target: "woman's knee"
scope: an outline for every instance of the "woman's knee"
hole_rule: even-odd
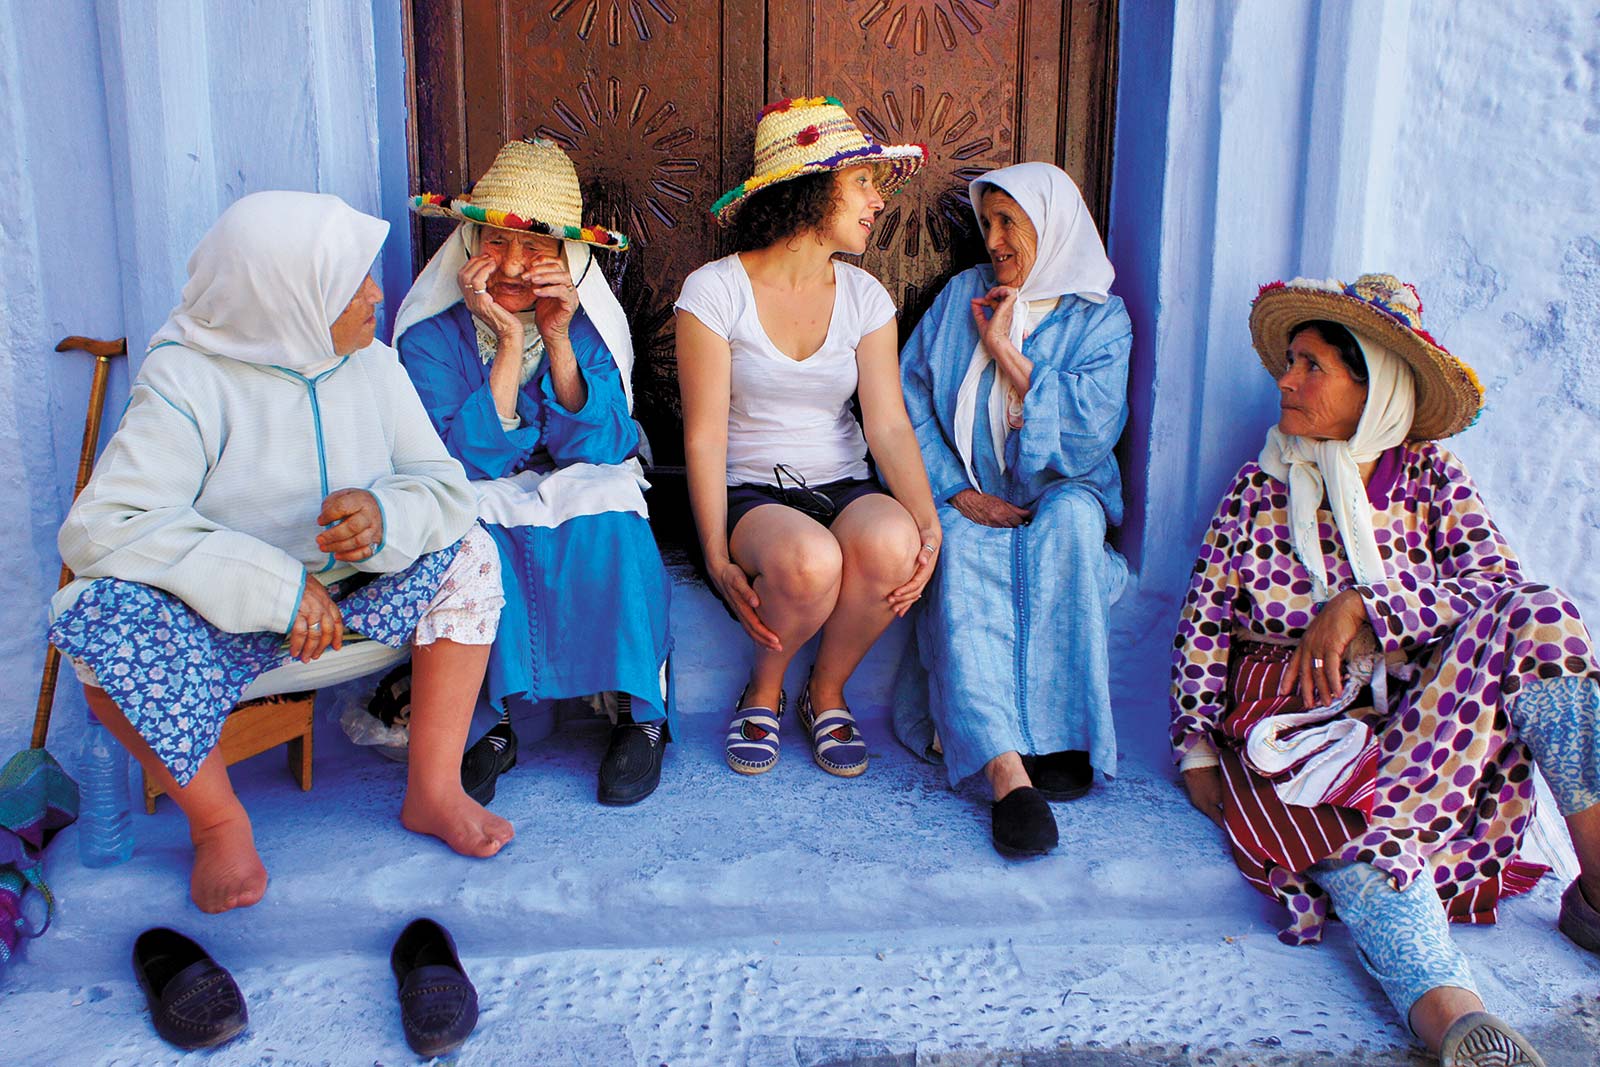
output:
[[[839,547],[830,537],[797,538],[765,560],[759,576],[764,592],[794,603],[809,603],[826,599],[834,595],[840,583],[843,563]]]
[[[916,525],[905,511],[897,506],[899,514],[884,516],[881,520],[852,529],[847,536],[841,538],[840,545],[846,568],[853,574],[874,582],[897,585],[910,578],[920,546],[920,539]]]

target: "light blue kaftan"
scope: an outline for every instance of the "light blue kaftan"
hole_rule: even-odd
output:
[[[537,702],[609,691],[630,693],[634,721],[658,720],[670,711],[663,695],[663,670],[669,648],[668,617],[671,586],[646,518],[627,510],[573,517],[554,527],[485,525],[500,550],[506,598],[487,673],[488,696],[498,710],[510,699]],[[488,382],[490,366],[481,359],[471,314],[461,302],[407,329],[397,342],[400,355],[441,438],[472,479],[497,479],[524,470],[547,471],[574,463],[617,464],[638,452],[641,434],[628,412],[619,370],[596,329],[580,307],[569,328],[569,335],[588,394],[583,408],[570,413],[556,400],[547,358],[522,388],[517,405],[521,426],[503,429]]]
[[[1024,426],[1005,438],[1005,471],[1000,470],[986,419],[997,367],[991,363],[979,381],[972,462],[979,485],[971,486],[953,441],[957,394],[978,340],[969,304],[995,284],[987,264],[959,274],[948,283],[913,333],[901,355],[906,401],[933,488],[944,536],[940,559],[914,623],[915,636],[898,677],[894,714],[896,735],[918,755],[937,760],[931,744],[936,729],[952,786],[1007,750],[1031,754],[1087,749],[1094,767],[1110,776],[1117,768],[1108,684],[1108,610],[1126,582],[1127,564],[1105,541],[1106,527],[1122,517],[1121,482],[1113,450],[1127,417],[1126,384],[1132,330],[1121,299],[1114,296],[1102,305],[1066,295],[1023,342],[1023,354],[1035,364],[1023,407]],[[1017,528],[989,528],[966,519],[948,500],[964,488],[975,488],[1033,512],[1032,521]]]

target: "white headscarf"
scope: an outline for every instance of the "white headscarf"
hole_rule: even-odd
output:
[[[1315,602],[1327,601],[1330,593],[1316,516],[1325,494],[1358,585],[1388,578],[1375,538],[1371,507],[1359,469],[1361,463],[1375,460],[1386,450],[1404,442],[1411,429],[1415,408],[1415,383],[1408,363],[1377,343],[1352,331],[1364,354],[1368,372],[1367,398],[1356,431],[1347,441],[1311,439],[1283,434],[1275,425],[1269,432],[1258,462],[1264,471],[1288,486],[1291,529],[1295,554],[1311,575]]]
[[[969,183],[970,199],[981,226],[981,186],[994,184],[1015,199],[1037,231],[1037,257],[1022,285],[1010,328],[1011,341],[1021,349],[1027,323],[1027,303],[1072,294],[1096,303],[1106,302],[1115,273],[1079,189],[1062,169],[1042,162],[1027,162],[989,172]],[[972,486],[977,487],[972,458],[976,416],[976,398],[982,373],[991,360],[980,339],[959,389],[954,420],[955,443]],[[1003,471],[1007,423],[1008,390],[997,380],[989,396],[989,427],[997,459]]]
[[[631,336],[625,314],[593,257],[592,249],[582,242],[562,241],[563,249],[569,271],[575,280],[581,307],[594,325],[618,366],[630,413],[633,408],[632,374],[634,358]],[[463,299],[457,280],[457,274],[478,246],[478,224],[463,222],[426,265],[403,300],[397,313],[393,335],[396,345],[406,329],[445,310]],[[529,337],[530,346],[538,333],[535,329]]]
[[[152,339],[152,345],[171,341],[208,354],[304,372],[317,372],[337,362],[330,333],[331,325],[347,307],[370,270],[388,232],[389,223],[353,209],[335,195],[270,190],[247,195],[226,209],[197,245],[188,262],[188,278],[178,305]]]

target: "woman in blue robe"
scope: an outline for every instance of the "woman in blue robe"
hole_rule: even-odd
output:
[[[462,224],[419,277],[396,319],[396,347],[438,432],[478,490],[479,515],[500,549],[506,600],[487,673],[488,697],[503,719],[469,754],[463,775],[493,776],[515,763],[516,739],[509,726],[510,705],[615,692],[618,712],[599,775],[598,798],[608,805],[634,804],[655,790],[670,729],[667,667],[670,584],[649,526],[639,462],[643,434],[632,418],[627,374],[633,359],[626,321],[589,248],[626,248],[625,236],[580,224],[581,201],[576,172],[563,151],[549,140],[508,143],[468,198],[416,197],[418,212],[456,217]]]
[[[1056,846],[1059,836],[1048,801],[1081,797],[1092,785],[1094,768],[1113,776],[1117,755],[1108,686],[1109,609],[1126,581],[1126,563],[1106,542],[1106,528],[1122,518],[1121,483],[1113,448],[1127,419],[1126,382],[1132,330],[1121,300],[1108,292],[1114,274],[1080,193],[1065,172],[1045,163],[1026,163],[988,173],[972,183],[971,195],[992,263],[961,272],[946,285],[901,352],[906,400],[933,486],[945,537],[942,559],[915,624],[915,641],[903,665],[895,705],[895,732],[916,754],[945,764],[952,786],[982,770],[993,790],[993,840],[1002,855],[1039,855]]]

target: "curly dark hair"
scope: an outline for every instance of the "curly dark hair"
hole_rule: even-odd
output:
[[[754,251],[814,229],[820,229],[827,221],[839,199],[836,187],[836,172],[828,171],[808,174],[769,185],[750,195],[739,209],[733,224],[733,240],[736,252]]]

